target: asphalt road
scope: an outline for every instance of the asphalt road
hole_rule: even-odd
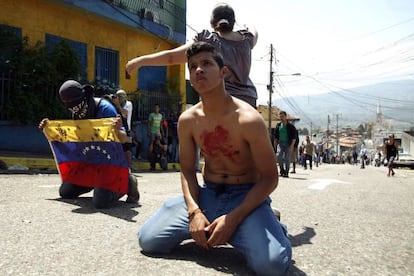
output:
[[[136,233],[140,225],[161,206],[164,200],[181,193],[178,172],[139,172],[138,176],[141,195],[141,205],[125,204],[125,196],[113,209],[97,210],[91,206],[90,193],[76,200],[63,200],[58,197],[59,175],[38,174],[32,175],[6,174],[0,175],[0,275],[226,275],[252,275],[241,256],[230,247],[225,246],[205,251],[188,241],[178,248],[170,256],[147,256],[142,254],[137,243]],[[414,170],[397,170],[394,177],[386,177],[386,168],[369,166],[365,169],[349,165],[323,165],[312,170],[297,169],[297,173],[289,178],[281,178],[277,190],[272,194],[273,204],[283,214],[281,219],[288,227],[293,248],[293,260],[290,275],[414,275]]]

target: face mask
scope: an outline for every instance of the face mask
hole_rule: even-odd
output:
[[[78,104],[73,107],[67,109],[70,111],[75,115],[73,116],[75,116],[80,119],[84,118],[87,114],[88,109],[88,105],[85,99]]]

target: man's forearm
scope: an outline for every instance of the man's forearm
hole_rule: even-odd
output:
[[[182,189],[185,200],[187,206],[188,212],[191,212],[198,208],[199,208],[198,202],[199,194],[199,187],[195,171],[194,169],[194,173],[189,171],[187,172],[182,171],[181,174],[181,181]]]

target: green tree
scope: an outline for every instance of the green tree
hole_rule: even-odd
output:
[[[81,66],[78,57],[76,53],[72,48],[67,41],[62,40],[54,47],[52,55],[52,61],[56,74],[55,80],[58,85],[62,84],[65,80],[72,79],[79,80],[80,78]]]
[[[12,121],[25,124],[37,121],[42,117],[48,117],[46,106],[50,106],[50,100],[44,95],[49,93],[48,92],[51,83],[53,83],[52,74],[54,69],[48,61],[46,57],[46,52],[44,46],[40,43],[38,43],[32,48],[27,47],[27,44],[23,45],[23,51],[16,63],[15,68],[15,72],[16,84],[10,96],[9,114]]]
[[[65,79],[78,79],[80,74],[80,68],[79,61],[76,54],[66,42],[61,42],[51,51],[47,49],[43,43],[37,42],[35,46],[31,47],[28,44],[28,38],[22,40],[21,53],[13,62],[15,85],[9,99],[9,102],[7,111],[9,120],[22,124],[32,124],[37,122],[46,117],[53,119],[62,119],[69,118],[69,113],[63,106],[58,95],[58,87]]]

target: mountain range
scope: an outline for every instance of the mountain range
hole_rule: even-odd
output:
[[[326,128],[329,114],[331,127],[336,125],[338,119],[338,126],[341,127],[349,126],[353,128],[365,123],[376,121],[376,115],[378,111],[382,114],[382,120],[390,126],[396,129],[408,129],[414,126],[414,79],[404,80],[380,83],[348,89],[333,91],[327,93],[307,96],[295,96],[277,99],[272,103],[276,106],[301,119],[296,125],[299,128],[308,127],[319,128]]]

